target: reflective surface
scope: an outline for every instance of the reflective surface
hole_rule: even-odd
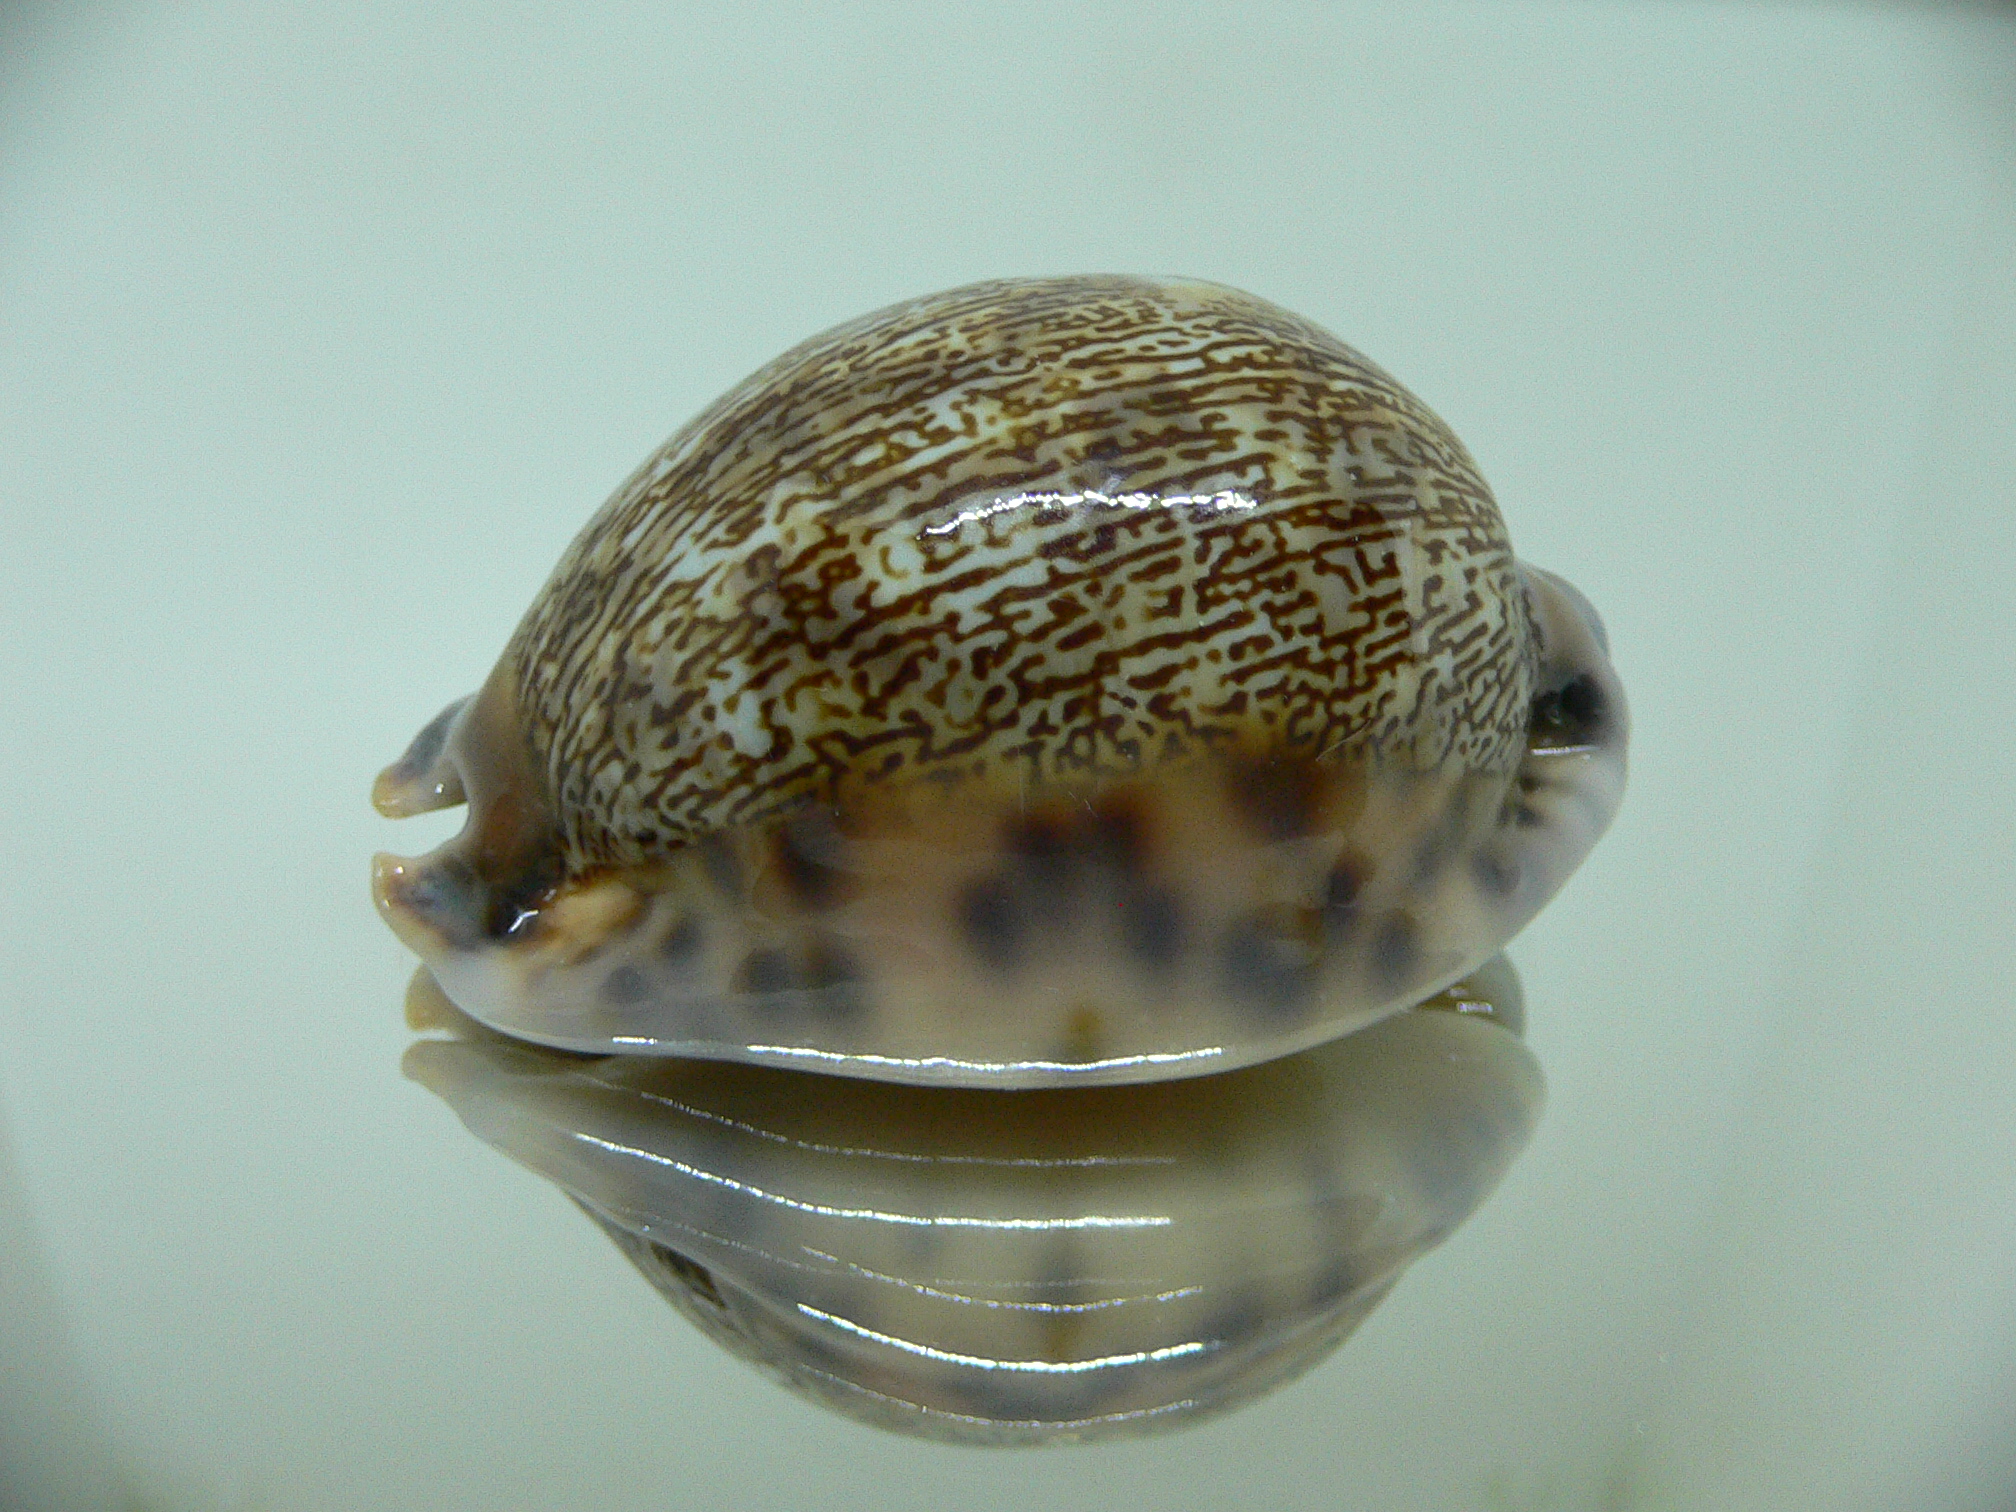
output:
[[[2010,35],[2002,15],[1852,8],[1409,6],[1190,15],[1150,8],[850,8],[792,25],[733,10],[240,9],[10,7],[0,57],[0,769],[0,1097],[12,1195],[0,1202],[0,1457],[26,1506],[105,1505],[118,1484],[155,1509],[555,1508],[1072,1507],[2001,1512],[2012,1502],[2009,1254],[2016,1253],[2016,1020],[2008,1012],[2012,799],[2007,584],[2016,580],[2016,252]],[[1054,1451],[979,1452],[866,1429],[780,1390],[686,1324],[551,1185],[467,1136],[436,1097],[398,1075],[410,957],[363,900],[358,857],[445,840],[454,817],[378,820],[358,783],[490,665],[584,517],[675,425],[796,338],[925,288],[1079,268],[1182,270],[1244,287],[1350,337],[1443,415],[1482,465],[1523,557],[1561,571],[1599,605],[1633,703],[1632,793],[1610,835],[1517,944],[1547,1113],[1497,1191],[1302,1380],[1189,1432]]]
[[[1415,1009],[1310,1051],[1238,1072],[1151,1085],[1017,1092],[903,1087],[756,1067],[639,1057],[579,1058],[502,1039],[461,1016],[423,971],[409,995],[409,1022],[457,1032],[409,1051],[406,1072],[450,1104],[473,1133],[565,1190],[676,1308],[711,1337],[821,1404],[873,1425],[961,1444],[1035,1444],[1146,1436],[1233,1408],[1296,1377],[1334,1350],[1423,1250],[1444,1240],[1497,1183],[1532,1131],[1543,1097],[1538,1067],[1514,1036],[1523,1012],[1518,981],[1502,959]]]

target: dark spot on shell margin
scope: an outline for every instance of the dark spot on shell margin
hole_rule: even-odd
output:
[[[1346,851],[1337,858],[1326,877],[1323,905],[1325,923],[1332,933],[1342,932],[1356,922],[1359,912],[1359,900],[1374,871],[1371,863],[1355,852]]]
[[[1374,970],[1380,983],[1390,991],[1404,986],[1417,969],[1419,958],[1419,926],[1413,916],[1404,910],[1396,910],[1381,921],[1372,945],[1372,958]]]
[[[793,973],[788,957],[783,950],[772,947],[763,947],[751,951],[739,965],[731,980],[732,991],[754,995],[766,995],[783,991],[793,985]]]
[[[1120,930],[1127,950],[1139,963],[1160,975],[1174,969],[1186,946],[1187,928],[1182,901],[1176,890],[1165,885],[1151,885],[1128,890],[1120,901]]]
[[[843,947],[829,940],[819,940],[814,943],[807,955],[804,973],[806,985],[816,994],[815,1007],[831,1018],[850,1019],[857,1017],[867,1005],[867,974],[855,957]]]
[[[643,1000],[649,994],[649,982],[643,972],[633,965],[624,964],[616,967],[605,976],[600,984],[599,995],[604,1002],[617,1007],[630,1006]]]
[[[777,869],[794,898],[807,909],[823,909],[840,901],[849,879],[841,860],[845,842],[836,829],[831,815],[823,809],[810,809],[792,816],[779,826],[774,837],[773,853]]]
[[[1141,804],[1121,795],[1108,795],[1095,804],[1089,817],[1090,831],[1088,849],[1092,860],[1127,874],[1137,874],[1145,864],[1149,848],[1150,824]]]
[[[511,877],[490,883],[486,916],[486,932],[493,938],[519,937],[536,925],[539,912],[551,899],[564,877],[564,866],[557,852],[542,850]]]
[[[718,831],[703,837],[697,844],[705,874],[716,889],[727,896],[739,898],[745,889],[741,865],[727,837]]]
[[[1015,889],[1004,877],[986,876],[967,886],[958,904],[959,929],[978,958],[993,970],[1009,971],[1019,964],[1025,951],[1029,929],[1028,915]]]
[[[676,968],[690,966],[697,961],[704,938],[700,919],[696,912],[688,911],[681,916],[658,946],[658,954],[667,964]]]
[[[1320,923],[1315,910],[1276,906],[1256,910],[1235,921],[1226,934],[1222,948],[1227,988],[1234,996],[1273,1016],[1301,1016],[1311,1008],[1320,971]]]
[[[1490,850],[1483,850],[1476,855],[1472,864],[1473,875],[1480,890],[1496,899],[1508,897],[1517,891],[1521,878],[1521,867],[1516,861],[1510,861]]]
[[[1037,885],[1052,888],[1063,885],[1081,848],[1072,817],[1067,813],[1040,811],[1024,815],[1006,824],[1003,836],[1005,849]]]
[[[1292,839],[1311,833],[1323,795],[1325,774],[1316,763],[1305,758],[1281,758],[1269,760],[1234,760],[1228,770],[1230,794],[1237,809],[1263,838],[1271,842]]]

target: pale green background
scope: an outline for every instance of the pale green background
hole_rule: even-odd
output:
[[[139,4],[12,8],[0,30],[0,1467],[0,1503],[200,1509],[889,1508],[1762,1509],[2007,1509],[2016,1498],[2016,867],[2016,637],[2016,24],[2009,11],[1660,5],[990,6],[946,3],[831,7]],[[1220,1424],[1145,1445],[1040,1453],[958,1452],[875,1435],[793,1400],[700,1340],[554,1191],[478,1144],[397,1070],[407,958],[368,908],[365,857],[432,844],[454,819],[387,825],[365,803],[369,778],[441,704],[477,684],[560,550],[606,492],[679,421],[786,344],[877,304],[988,275],[1087,270],[1186,272],[1243,286],[1318,320],[1376,357],[1450,419],[1492,479],[1522,555],[1571,576],[1604,611],[1636,710],[1633,786],[1614,834],[1517,948],[1553,1100],[1538,1137],[1497,1197],[1310,1379]]]

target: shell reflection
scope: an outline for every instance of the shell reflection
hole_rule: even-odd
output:
[[[837,1411],[888,1428],[967,1443],[1029,1443],[1139,1434],[1232,1408],[1298,1376],[1342,1342],[1416,1257],[1442,1240],[1489,1194],[1531,1134],[1544,1097],[1539,1067],[1519,1038],[1518,981],[1502,958],[1424,1005],[1303,1053],[1225,1075],[1148,1085],[1005,1092],[890,1086],[746,1066],[633,1057],[584,1058],[509,1041],[463,1020],[422,975],[410,1008],[416,1027],[459,1027],[462,1037],[416,1044],[406,1071],[444,1099],[477,1136],[561,1187],[607,1232],[663,1295],[715,1340]]]

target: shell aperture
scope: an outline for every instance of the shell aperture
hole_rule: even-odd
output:
[[[1460,441],[1401,385],[1326,332],[1261,300],[1213,284],[1093,276],[978,284],[867,315],[784,354],[681,430],[624,484],[568,550],[478,695],[443,712],[379,780],[376,802],[394,816],[467,801],[465,830],[427,858],[378,862],[379,907],[458,1006],[505,1034],[563,1049],[747,1061],[891,1081],[998,1087],[1157,1080],[1242,1067],[1355,1031],[1427,997],[1490,958],[1555,892],[1608,823],[1621,791],[1627,715],[1594,612],[1566,584],[1516,561],[1488,490]]]

